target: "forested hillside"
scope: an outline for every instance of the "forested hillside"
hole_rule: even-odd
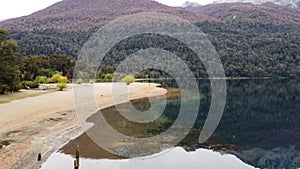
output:
[[[235,23],[229,22],[223,23],[200,22],[195,24],[200,27],[208,36],[212,42],[221,58],[227,76],[234,77],[295,77],[300,74],[300,36],[295,36],[300,34],[300,27],[297,25],[278,25],[255,23],[249,23],[245,22]],[[17,40],[19,44],[21,54],[26,56],[34,53],[38,55],[64,54],[76,59],[78,53],[83,45],[95,30],[91,30],[88,32],[77,31],[63,32],[56,30],[37,31],[13,31],[10,38]],[[121,59],[119,55],[115,56],[111,55],[109,60],[108,65],[114,65]],[[133,50],[128,46],[119,49],[120,51],[129,50]],[[148,39],[138,39],[146,41]]]
[[[43,55],[60,54],[64,54],[69,56],[75,58],[83,45],[88,39],[97,29],[92,29],[86,32],[84,31],[72,31],[64,32],[59,30],[51,29],[45,30],[23,31],[17,30],[11,31],[10,34],[9,39],[13,39],[18,41],[19,47],[19,51],[21,54],[26,56],[31,55]]]
[[[286,6],[279,6],[271,3],[267,3],[260,5],[255,5],[248,3],[240,3],[214,4],[198,7],[174,8],[163,5],[154,1],[148,0],[137,1],[131,0],[122,1],[118,0],[109,1],[107,0],[89,0],[85,1],[75,0],[65,0],[45,9],[28,16],[18,18],[0,22],[0,27],[7,28],[10,32],[8,39],[13,39],[18,42],[20,54],[26,56],[34,55],[39,56],[66,55],[76,60],[78,54],[84,44],[88,39],[95,32],[104,24],[118,17],[140,12],[162,12],[174,14],[190,21],[199,27],[206,33],[218,52],[225,69],[226,76],[231,77],[299,77],[300,71],[300,9]],[[120,43],[118,48],[112,49],[113,53],[107,53],[105,66],[111,66],[116,67],[116,63],[125,57],[124,53],[127,54],[136,50],[148,47],[146,41],[153,40],[157,43],[156,47],[163,48],[167,48],[173,52],[181,46],[175,47],[171,45],[166,47],[160,44],[164,39],[160,36],[156,36],[154,40],[146,36],[142,36],[132,40],[126,45]],[[196,77],[205,77],[205,70],[201,64],[193,61],[196,57],[193,53],[187,50],[177,51],[177,54],[184,56],[188,55],[192,62],[188,64],[195,72]],[[138,40],[144,43],[137,43],[141,46],[132,43]],[[168,39],[169,44],[173,44],[174,40]]]
[[[227,76],[236,77],[297,77],[300,73],[300,25],[277,25],[254,23],[228,23],[224,24],[220,23],[196,23],[201,28],[203,32],[207,33],[210,39],[214,45],[223,63],[225,70]]]
[[[253,22],[267,24],[281,25],[282,24],[300,24],[300,8],[293,8],[286,6],[282,6],[276,5],[272,3],[265,3],[261,5],[256,5],[249,3],[220,3],[216,4],[212,4],[204,6],[189,8],[190,10],[194,11],[199,14],[204,14],[210,17],[217,19],[222,22],[230,21],[241,22]]]

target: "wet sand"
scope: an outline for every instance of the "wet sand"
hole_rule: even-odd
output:
[[[72,89],[60,92],[55,92],[37,96],[14,101],[0,105],[0,169],[15,169],[38,168],[44,160],[45,161],[50,154],[58,149],[63,145],[83,132],[79,124],[76,114],[74,110],[73,95]],[[157,84],[139,83],[134,83],[129,85],[129,99],[135,99],[149,97],[165,94],[167,92],[164,88],[159,88]],[[116,104],[113,100],[112,95],[112,83],[101,83],[99,84],[94,84],[95,97],[100,109],[117,104],[122,103],[121,99]],[[38,153],[42,153],[42,161],[37,162]]]

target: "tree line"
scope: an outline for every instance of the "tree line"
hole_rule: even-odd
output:
[[[12,40],[6,40],[9,32],[3,29],[0,29],[0,64],[1,62],[0,71],[0,93],[11,92],[17,91],[21,88],[28,87],[36,87],[39,85],[36,83],[43,83],[47,81],[47,80],[51,81],[51,79],[56,73],[69,79],[71,79],[75,62],[72,58],[65,55],[55,55],[55,54],[48,56],[23,56],[17,52],[18,50],[18,45],[16,41]],[[64,77],[59,79],[60,77],[51,82],[66,81]]]
[[[200,22],[196,24],[207,36],[212,43],[220,57],[225,69],[225,73],[227,77],[297,77],[300,73],[300,36],[300,27],[297,25],[277,25],[257,23],[248,23],[230,22],[220,23]],[[77,31],[62,32],[58,30],[47,30],[20,31],[14,30],[10,35],[6,30],[1,30],[1,65],[1,88],[0,92],[17,90],[17,84],[22,81],[33,81],[39,76],[51,77],[54,73],[59,73],[72,79],[73,70],[77,55],[83,45],[88,39],[98,29],[92,29],[87,32]],[[166,36],[155,34],[141,34],[125,39],[117,44],[106,54],[101,65],[83,65],[85,71],[83,74],[90,72],[95,66],[99,67],[97,72],[95,81],[100,82],[112,81],[114,71],[121,61],[130,55],[142,49],[155,48],[159,48],[173,53],[180,57],[188,66],[193,71],[195,78],[206,78],[207,74],[202,62],[198,59],[197,55],[184,44],[173,38]],[[168,76],[167,72],[151,69],[140,72],[136,77],[140,78]],[[132,63],[131,68],[137,67],[138,63]],[[164,66],[164,63],[156,63],[159,65]],[[6,39],[14,39],[15,41]],[[171,67],[175,65],[167,65]]]
[[[216,23],[206,22],[195,23],[208,37],[216,49],[224,66],[225,72],[227,77],[297,77],[300,73],[300,36],[300,29],[299,25],[276,25],[259,23],[235,22]],[[22,55],[41,55],[64,54],[76,59],[79,52],[84,44],[88,39],[98,29],[94,28],[86,32],[80,31],[68,31],[64,32],[52,29],[27,31],[20,31],[14,30],[9,38],[17,40],[20,46],[19,51]],[[194,72],[196,77],[206,77],[205,69],[199,62],[195,62],[196,56],[191,51],[187,50],[180,43],[178,48],[178,41],[162,36],[150,37],[148,35],[134,37],[126,40],[116,45],[107,56],[105,66],[112,66],[115,68],[120,59],[138,49],[144,49],[150,44],[144,41],[152,40],[153,47],[162,48],[188,59],[192,62],[189,65]]]
[[[13,92],[17,91],[22,88],[38,88],[39,84],[46,83],[57,83],[57,87],[61,90],[66,87],[66,83],[71,81],[73,77],[74,66],[76,62],[72,57],[62,54],[40,55],[41,56],[34,55],[24,56],[18,52],[19,47],[17,42],[14,40],[8,40],[9,35],[8,31],[0,28],[0,94],[4,94],[6,92]],[[114,68],[111,66],[105,66],[101,65],[98,69],[95,77],[89,77],[87,81],[84,81],[84,77],[77,79],[77,83],[88,82],[111,82],[113,79]],[[94,66],[83,63],[78,62],[78,66],[81,65],[83,69],[83,75],[90,74]],[[124,81],[132,83],[134,80],[130,76],[124,79]]]

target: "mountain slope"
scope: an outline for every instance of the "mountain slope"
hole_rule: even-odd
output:
[[[240,22],[254,22],[272,24],[300,24],[300,8],[292,8],[285,6],[281,6],[271,3],[267,3],[260,5],[256,5],[249,3],[219,3],[215,4],[192,8],[189,9],[197,12],[201,15],[206,15],[222,21],[232,21],[234,20]]]
[[[48,29],[71,30],[88,30],[92,28],[99,27],[120,16],[122,16],[142,12],[162,12],[172,14],[181,17],[190,21],[215,21],[217,20],[209,17],[204,14],[196,13],[192,11],[187,10],[183,8],[173,8],[159,3],[155,1],[149,0],[64,0],[53,5],[43,10],[36,12],[31,15],[5,21],[0,23],[0,27],[3,27],[10,30],[21,30]]]
[[[243,3],[247,3],[260,4],[269,3],[273,3],[277,5],[293,7],[295,8],[300,7],[299,4],[300,0],[215,0],[214,3],[236,3],[234,2]]]
[[[174,8],[166,6],[151,0],[65,0],[45,9],[37,12],[31,15],[2,22],[0,22],[0,27],[8,28],[11,33],[10,38],[17,40],[20,47],[19,52],[23,55],[42,55],[63,54],[76,58],[83,45],[94,32],[102,25],[118,17],[134,13],[151,11],[160,12],[171,13],[189,20],[201,28],[204,33],[206,33],[219,54],[225,69],[227,76],[238,77],[287,77],[289,76],[298,77],[300,73],[300,40],[298,35],[300,34],[300,9],[281,6],[271,3],[265,3],[260,5],[256,5],[248,3],[228,3],[214,4],[198,7],[178,8]],[[158,46],[165,44],[164,38],[150,39],[146,37],[132,38],[132,46],[124,45],[116,48],[111,54],[107,55],[108,65],[115,66],[120,57],[125,56],[124,51],[134,51],[141,48],[143,43],[149,42],[156,42]],[[192,62],[191,67],[196,70],[198,75],[205,76],[205,69],[199,68],[198,62]],[[178,45],[169,39],[165,45],[175,45],[170,49],[178,50]],[[185,52],[178,55],[193,57],[192,53]],[[210,22],[202,22],[206,20]]]
[[[256,5],[249,3],[219,3],[202,6],[199,6],[193,3],[186,3],[185,8],[177,7],[175,8],[164,5],[152,0],[64,0],[53,5],[47,8],[27,16],[8,20],[0,22],[0,27],[10,30],[38,30],[53,29],[66,31],[71,30],[76,30],[87,31],[93,28],[98,28],[116,18],[122,16],[142,12],[160,12],[173,14],[193,22],[210,21],[208,22],[230,21],[234,19],[239,22],[254,22],[276,24],[300,24],[300,8],[293,8],[286,6],[282,6],[271,3],[264,3],[260,5]]]

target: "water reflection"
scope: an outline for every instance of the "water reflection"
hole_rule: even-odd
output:
[[[229,154],[223,155],[219,153],[204,149],[199,149],[193,152],[187,152],[183,149],[179,147],[176,147],[169,150],[166,150],[160,153],[145,157],[121,160],[117,160],[103,159],[99,160],[82,158],[80,161],[80,169],[145,169],[205,169],[255,169],[255,168],[242,162],[241,160],[234,156]],[[47,162],[42,165],[41,169],[63,169],[72,168],[72,164],[73,156],[67,155],[60,153],[53,153]]]
[[[178,145],[188,150],[195,150],[199,148],[211,148],[217,150],[235,154],[244,161],[252,165],[262,168],[300,168],[300,105],[300,88],[298,80],[272,80],[265,79],[261,80],[227,80],[227,101],[223,117],[214,135],[204,144],[198,144],[197,141],[208,112],[210,104],[210,83],[206,80],[200,80],[199,85],[201,92],[201,101],[200,110],[195,124],[189,135]],[[114,107],[108,108],[102,112],[108,122],[117,130],[129,136],[138,137],[147,137],[158,134],[170,127],[176,118],[180,104],[178,92],[174,89],[169,91],[169,98],[167,108],[164,113],[155,122],[143,125],[130,122],[120,116]],[[68,154],[72,154],[74,148],[77,144],[81,145],[82,157],[91,158],[97,159],[102,158],[121,158],[106,152],[91,142],[86,135],[82,135],[65,146],[62,150]],[[141,109],[145,109],[149,108],[149,104],[146,99],[134,101],[135,108]],[[164,80],[159,82],[166,87],[176,87],[173,81],[168,81]],[[181,98],[189,102],[191,98]],[[91,116],[90,120],[94,119]]]
[[[234,153],[243,160],[253,165],[263,168],[300,168],[300,122],[300,90],[299,81],[295,80],[232,80],[228,82],[228,95],[226,107],[223,116],[222,120],[214,136],[206,144],[210,145],[223,144],[233,145]],[[204,112],[200,113],[195,128],[201,128],[205,115],[205,109]],[[209,98],[209,94],[205,95]]]

